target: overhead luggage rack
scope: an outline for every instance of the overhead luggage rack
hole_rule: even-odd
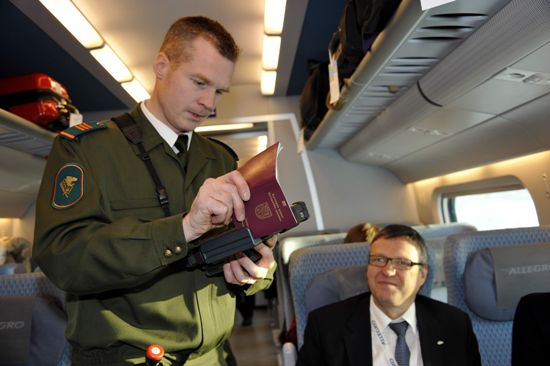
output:
[[[0,108],[0,153],[2,157],[0,161],[0,203],[0,217],[7,218],[22,218],[28,213],[36,199],[47,157],[50,151],[53,140],[56,134],[34,124],[20,117]]]
[[[503,7],[510,0],[493,0],[489,1],[467,0],[456,1],[425,11],[421,11],[420,2],[416,0],[403,0],[387,27],[378,37],[348,82],[342,89],[343,106],[338,110],[331,108],[306,144],[307,149],[326,148],[338,148],[372,120],[407,90],[414,85],[438,63]]]
[[[4,146],[39,157],[47,157],[50,151],[52,142],[56,134],[38,126],[26,120],[3,109],[0,109],[0,146]]]

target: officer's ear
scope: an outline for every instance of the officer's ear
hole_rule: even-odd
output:
[[[156,79],[161,80],[165,77],[168,70],[170,66],[170,61],[167,56],[164,52],[159,52],[155,58],[153,68],[155,73]]]

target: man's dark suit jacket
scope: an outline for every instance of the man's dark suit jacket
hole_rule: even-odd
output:
[[[550,343],[550,293],[532,293],[521,298],[516,309],[513,327],[512,346],[512,366],[525,365],[548,364],[548,347]]]
[[[317,309],[309,314],[302,347],[299,351],[297,365],[302,366],[310,365],[359,366],[372,365],[372,355],[370,313],[369,309],[370,299],[370,293],[365,293],[346,300]],[[416,303],[417,326],[419,331],[422,357],[425,366],[472,366],[481,365],[477,341],[468,315],[452,306],[417,294]]]

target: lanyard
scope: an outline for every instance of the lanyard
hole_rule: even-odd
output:
[[[376,334],[376,338],[382,347],[383,351],[384,354],[387,360],[389,365],[394,366],[398,366],[397,362],[393,356],[391,356],[391,351],[390,346],[386,341],[382,333],[379,328],[377,323],[375,319],[371,319],[371,324]]]

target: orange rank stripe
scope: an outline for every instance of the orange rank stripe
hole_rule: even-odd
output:
[[[82,123],[81,123],[75,126],[74,127],[80,130],[85,131],[83,130],[88,130],[92,128],[93,127],[88,124],[84,122]]]
[[[75,137],[75,136],[64,131],[61,131],[60,134],[68,137],[71,139],[74,139]]]

